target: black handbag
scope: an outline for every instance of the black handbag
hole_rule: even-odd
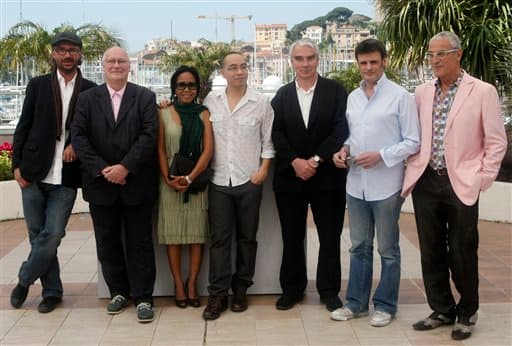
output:
[[[173,158],[169,168],[169,178],[171,179],[176,176],[186,176],[190,174],[195,166],[196,162],[178,153],[176,153]],[[208,185],[209,181],[213,174],[213,170],[208,166],[190,185],[188,190],[192,192],[198,192],[205,191]]]

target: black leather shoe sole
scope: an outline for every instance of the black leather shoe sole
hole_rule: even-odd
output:
[[[48,313],[52,311],[62,302],[62,298],[60,297],[56,297],[48,296],[50,297],[45,297],[42,301],[38,306],[38,312],[43,313]]]
[[[223,306],[220,310],[214,311],[216,312],[206,310],[204,311],[203,312],[202,316],[204,320],[215,320],[219,318],[221,314],[227,310],[227,306]]]
[[[276,303],[276,309],[281,310],[288,310],[292,308],[298,303],[303,300],[303,296],[299,297],[294,297],[286,295],[282,295],[278,300]]]
[[[236,312],[242,312],[246,310],[247,310],[248,306],[247,297],[245,294],[234,294],[231,306],[231,311]]]
[[[452,339],[457,341],[464,340],[470,337],[472,333],[470,331],[454,330],[453,330],[451,334]]]

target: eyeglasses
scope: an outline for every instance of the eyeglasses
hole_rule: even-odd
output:
[[[184,90],[187,88],[190,90],[197,90],[198,86],[196,83],[192,82],[178,82],[176,85],[176,89],[179,90]]]
[[[71,48],[67,49],[60,47],[55,47],[54,50],[58,55],[63,56],[65,56],[67,52],[68,53],[72,56],[76,56],[80,54],[81,52],[82,51],[78,48]]]
[[[110,59],[104,60],[104,63],[107,65],[112,65],[112,66],[116,64],[117,63],[119,65],[123,65],[129,63],[129,60],[123,59],[112,59],[114,58]]]
[[[243,64],[238,66],[236,65],[231,65],[225,68],[226,71],[231,72],[235,72],[239,70],[243,72],[247,71],[249,68],[250,67],[246,64]]]
[[[456,49],[447,50],[443,50],[435,52],[430,52],[430,51],[426,53],[426,58],[429,59],[438,58],[442,59],[446,57],[449,53],[452,53],[457,51],[460,50],[456,48]]]

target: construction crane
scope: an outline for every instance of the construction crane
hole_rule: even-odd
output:
[[[218,42],[217,19],[223,19],[228,21],[231,22],[231,26],[232,42],[234,42],[236,37],[235,34],[235,20],[245,19],[250,20],[252,19],[252,15],[244,16],[237,16],[233,15],[229,16],[217,16],[219,15],[211,16],[200,15],[196,17],[199,19],[214,19],[215,21],[215,42]]]

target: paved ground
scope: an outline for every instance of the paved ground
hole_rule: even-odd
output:
[[[278,311],[273,307],[277,296],[269,295],[250,296],[250,308],[246,312],[236,314],[229,311],[216,321],[206,322],[201,319],[201,309],[188,308],[184,310],[176,308],[172,297],[160,297],[156,299],[156,319],[152,324],[142,325],[136,322],[134,309],[130,308],[121,314],[113,317],[105,313],[106,299],[97,299],[97,269],[94,238],[89,214],[78,214],[71,217],[67,234],[59,250],[65,294],[63,304],[52,313],[43,315],[37,312],[41,289],[38,283],[32,286],[27,301],[20,310],[13,310],[9,303],[10,292],[16,282],[17,270],[29,251],[24,220],[6,221],[0,223],[0,345],[512,345],[512,225],[484,222],[480,223],[480,290],[481,304],[477,326],[473,336],[464,342],[451,341],[449,326],[428,332],[414,332],[410,325],[428,314],[421,275],[416,231],[412,214],[401,214],[402,278],[397,318],[389,327],[375,328],[368,325],[368,317],[343,323],[331,321],[315,290],[314,280],[309,283],[306,300],[290,311]],[[318,242],[312,224],[308,236],[308,275],[314,279]],[[348,230],[344,229],[342,241],[343,282],[341,296],[345,294],[348,271]],[[374,277],[378,281],[380,264],[375,261]]]

